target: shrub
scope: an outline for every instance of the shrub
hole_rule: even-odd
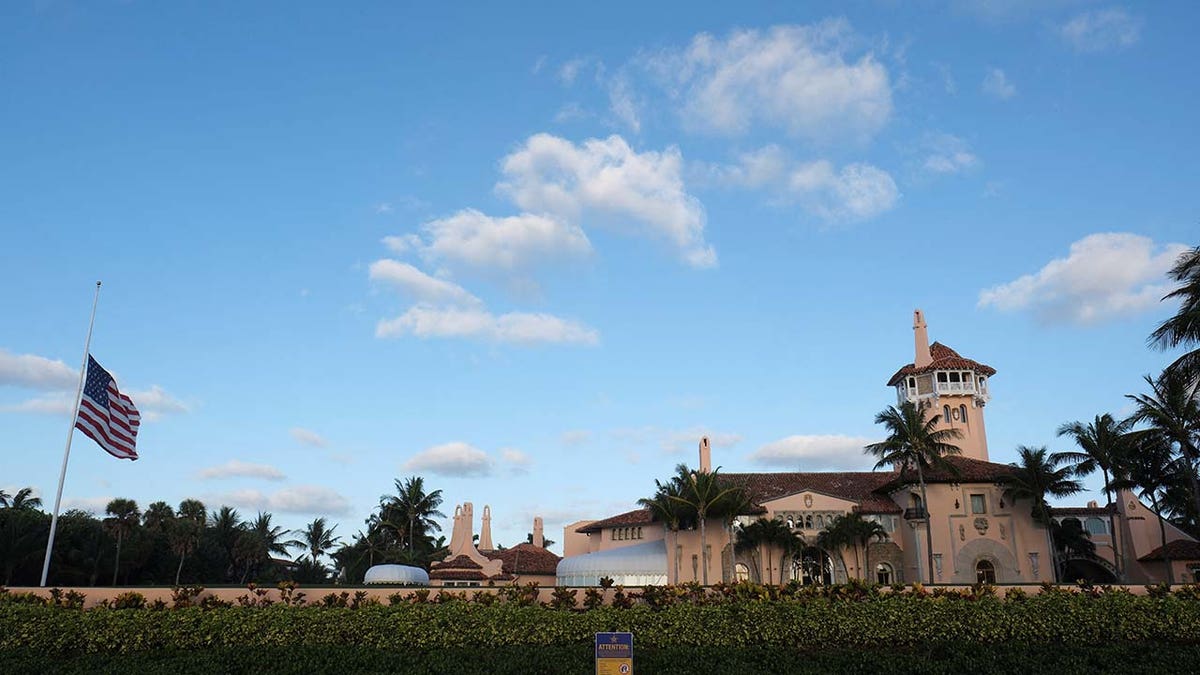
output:
[[[125,609],[142,609],[146,607],[146,597],[140,593],[132,591],[128,591],[118,595],[108,604],[109,608],[118,610]]]

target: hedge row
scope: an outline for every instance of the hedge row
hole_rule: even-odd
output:
[[[621,608],[603,607],[584,612],[548,610],[542,607],[511,604],[480,605],[464,602],[437,604],[364,605],[357,608],[272,605],[267,607],[186,608],[167,611],[104,609],[83,610],[41,605],[0,604],[0,651],[32,651],[45,654],[112,653],[258,647],[347,646],[383,650],[428,650],[452,648],[576,647],[589,645],[597,631],[633,631],[638,649],[717,648],[778,648],[807,654],[833,649],[925,649],[948,645],[1044,644],[1093,645],[1145,642],[1186,645],[1200,644],[1200,601],[1180,596],[1152,597],[1119,592],[1091,595],[1056,592],[1001,600],[987,595],[972,601],[949,597],[886,595],[853,602],[823,598],[794,602],[773,601]]]
[[[952,673],[1001,674],[1050,672],[1057,675],[1165,673],[1185,671],[1200,660],[1200,646],[1169,644],[1112,644],[1082,647],[1077,645],[987,645],[964,643],[926,650],[857,650],[835,649],[805,652],[774,647],[635,648],[635,671],[641,675],[674,675],[759,673],[769,675],[820,673]],[[196,651],[141,652],[126,654],[90,654],[52,657],[28,651],[0,652],[0,672],[93,675],[97,673],[169,673],[173,675],[197,675],[277,673],[298,675],[319,672],[358,673],[400,672],[421,675],[458,675],[463,673],[526,674],[593,673],[590,646],[566,646],[437,649],[403,651],[341,646],[319,647],[227,647]]]

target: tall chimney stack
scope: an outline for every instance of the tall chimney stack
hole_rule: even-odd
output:
[[[481,531],[478,549],[482,551],[491,551],[495,549],[492,540],[490,506],[485,504],[483,511],[482,518]]]
[[[532,537],[532,541],[533,545],[540,548],[544,548],[544,541],[543,520],[540,516],[534,518]]]
[[[703,473],[711,473],[711,453],[709,437],[705,436],[701,438],[699,446],[699,471]]]
[[[919,308],[914,311],[914,325],[913,323],[915,346],[915,352],[914,365],[919,368],[929,365],[932,361],[926,323],[924,318],[923,313]]]

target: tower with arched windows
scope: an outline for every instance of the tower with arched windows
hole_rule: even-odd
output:
[[[991,367],[959,355],[955,350],[939,342],[929,343],[927,327],[922,311],[914,310],[915,361],[900,368],[887,384],[896,388],[899,403],[911,401],[926,412],[927,416],[938,415],[937,429],[955,428],[962,436],[953,443],[961,448],[963,456],[988,461],[984,408],[989,399],[988,379],[997,372]]]

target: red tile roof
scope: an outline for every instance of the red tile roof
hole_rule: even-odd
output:
[[[590,533],[613,527],[621,527],[633,525],[646,525],[654,522],[652,511],[646,508],[641,508],[626,512],[609,518],[597,521],[576,529],[577,533]]]
[[[546,549],[527,543],[522,543],[511,548],[500,551],[489,552],[487,556],[494,560],[498,559],[502,561],[502,568],[505,573],[518,574],[531,574],[554,575],[561,557]]]
[[[1053,507],[1049,510],[1052,516],[1089,516],[1093,515],[1100,516],[1107,516],[1110,512],[1110,508],[1103,506],[1097,507]],[[1116,514],[1116,506],[1114,505],[1111,510],[1112,513]]]
[[[957,475],[948,471],[935,469],[924,471],[925,483],[987,483],[1006,482],[1012,478],[1017,468],[1010,465],[996,463],[960,456],[948,456],[945,460],[958,469]],[[889,474],[894,486],[918,483],[918,475],[915,469],[907,469],[901,472],[893,472]]]
[[[1171,561],[1189,561],[1200,560],[1200,542],[1187,539],[1177,539],[1157,548],[1137,560],[1142,561],[1166,560],[1164,553],[1169,554]]]
[[[722,474],[723,478],[746,488],[753,503],[760,506],[766,502],[802,492],[811,491],[857,503],[861,513],[899,513],[903,510],[885,494],[875,492],[893,480],[895,475],[889,472],[782,472],[778,473],[738,473]]]
[[[928,365],[918,368],[912,363],[906,365],[897,371],[888,382],[888,386],[895,386],[905,377],[909,375],[926,373],[938,370],[970,370],[989,377],[996,373],[995,369],[970,359],[960,356],[954,349],[935,341],[930,347],[932,362]]]

